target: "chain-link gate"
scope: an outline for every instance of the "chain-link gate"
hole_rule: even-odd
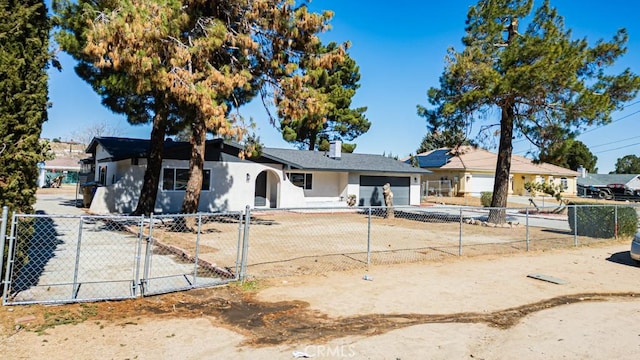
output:
[[[55,303],[133,298],[139,294],[140,251],[143,217],[87,216],[63,216],[36,214],[34,215],[14,215],[9,240],[3,304]]]
[[[146,249],[143,278],[142,282],[144,295],[148,295],[208,286],[212,286],[238,280],[239,276],[241,237],[243,226],[243,214],[238,212],[232,213],[164,215],[152,215],[148,229],[148,245]]]
[[[219,214],[206,214],[141,217],[123,216],[69,216],[38,214],[13,216],[7,243],[5,275],[3,283],[3,304],[60,303],[122,299],[221,284],[238,279],[241,235],[243,216],[240,212]]]

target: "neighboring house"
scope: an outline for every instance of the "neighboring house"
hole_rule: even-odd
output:
[[[640,190],[640,174],[595,174],[581,173],[577,180],[578,192],[579,195],[586,195],[590,188],[614,187],[616,186],[629,188],[633,190]]]
[[[431,170],[432,174],[423,175],[423,181],[450,181],[453,195],[460,196],[478,195],[482,192],[493,192],[495,169],[498,154],[470,146],[463,146],[454,151],[446,148],[438,149],[419,154],[404,161],[408,163],[417,163],[421,168]],[[518,195],[527,195],[524,184],[528,182],[551,183],[563,186],[565,195],[576,195],[576,180],[578,172],[547,163],[534,164],[531,160],[514,154],[511,159],[511,164],[509,186],[509,194]]]
[[[340,153],[340,144],[332,147],[332,153],[313,151],[263,148],[261,157],[240,159],[241,145],[216,140],[206,141],[203,187],[201,194],[199,210],[204,212],[215,211],[241,211],[247,206],[254,208],[283,208],[345,206],[348,195],[356,195],[359,206],[383,206],[382,186],[387,182],[391,184],[394,195],[394,205],[419,205],[421,176],[430,172],[380,155]],[[93,140],[86,150],[94,158],[95,180],[104,186],[97,188],[90,210],[95,213],[127,213],[135,210],[142,185],[150,140],[109,137],[101,137]],[[164,144],[162,170],[155,210],[159,213],[175,213],[180,211],[189,174],[190,143],[167,140]]]
[[[78,175],[81,170],[80,160],[85,156],[84,150],[86,146],[80,143],[74,142],[50,142],[50,148],[55,158],[38,164],[39,171],[38,186],[43,187],[49,186],[51,181],[58,176],[63,175],[62,183],[78,183]]]

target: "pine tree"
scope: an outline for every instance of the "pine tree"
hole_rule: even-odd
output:
[[[317,113],[309,113],[300,118],[292,118],[280,113],[280,129],[285,140],[297,144],[310,150],[328,151],[330,142],[336,140],[343,141],[342,150],[346,152],[354,152],[356,145],[347,143],[368,131],[371,125],[365,115],[366,107],[351,108],[352,99],[359,87],[360,74],[358,64],[346,53],[343,60],[329,69],[321,68],[308,68],[304,60],[301,68],[311,76],[311,86],[319,91],[327,98],[328,106],[325,112]],[[319,45],[316,53],[323,54],[332,52],[339,48],[337,44],[332,42],[325,46]]]
[[[572,40],[570,31],[564,29],[564,21],[546,0],[534,11],[533,0],[482,0],[469,9],[463,41],[465,48],[460,52],[450,49],[446,58],[446,67],[440,79],[440,87],[429,89],[429,101],[434,107],[429,113],[456,127],[459,123],[469,125],[479,116],[489,117],[494,113],[500,113],[499,145],[492,202],[491,207],[506,207],[514,136],[521,135],[541,148],[559,140],[576,134],[585,126],[611,122],[611,112],[620,109],[625,102],[635,97],[640,86],[640,79],[628,69],[614,76],[604,71],[626,52],[627,32],[619,29],[611,41],[600,41],[590,47],[586,39]],[[505,210],[492,210],[489,217],[490,222],[504,222]],[[520,20],[534,13],[532,17],[527,19],[528,26],[522,31],[519,26]]]
[[[191,137],[190,177],[181,211],[188,213],[197,211],[202,180],[206,134],[212,133],[223,138],[241,140],[247,129],[241,118],[230,115],[231,110],[249,101],[259,93],[271,91],[278,111],[287,114],[299,114],[305,109],[325,107],[324,100],[310,85],[309,76],[298,71],[301,55],[311,52],[319,42],[316,34],[324,29],[331,13],[317,14],[309,13],[305,5],[295,6],[286,0],[230,0],[215,2],[196,0],[105,0],[99,1],[81,0],[75,13],[82,16],[71,19],[84,38],[78,50],[98,68],[127,75],[116,79],[123,82],[133,81],[133,85],[104,87],[108,93],[122,89],[124,97],[129,93],[140,95],[153,90],[155,95],[164,94],[169,104],[175,104],[175,111],[165,108],[166,113],[178,113],[182,120],[180,127],[188,127]],[[342,49],[330,53],[314,56],[310,59],[312,66],[329,67],[342,56]],[[65,9],[69,9],[70,2],[61,2],[59,14],[65,19]],[[247,150],[248,155],[253,152],[251,145]],[[170,119],[168,128],[176,124]]]

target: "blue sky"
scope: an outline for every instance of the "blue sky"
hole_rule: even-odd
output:
[[[391,154],[403,157],[415,152],[426,132],[426,121],[416,115],[416,104],[427,105],[426,91],[431,87],[438,86],[438,79],[443,70],[446,51],[450,45],[460,50],[467,10],[476,1],[466,0],[434,1],[369,1],[315,0],[310,4],[313,10],[333,10],[335,14],[330,31],[322,35],[324,41],[351,42],[350,54],[360,66],[361,86],[354,99],[353,106],[368,106],[367,116],[372,124],[370,131],[356,139],[358,153]],[[73,69],[74,61],[64,54],[60,53],[64,71],[50,70],[50,100],[49,119],[43,126],[42,137],[69,140],[74,132],[78,132],[96,122],[107,121],[121,130],[121,136],[148,138],[150,126],[129,126],[123,116],[114,114],[102,106],[99,98],[88,85],[78,78]],[[640,69],[640,24],[637,20],[640,4],[630,0],[610,0],[605,2],[592,0],[552,0],[551,4],[564,16],[566,27],[572,29],[574,38],[587,37],[591,43],[602,38],[609,40],[620,27],[626,28],[629,34],[628,52],[616,65],[618,71],[628,67],[638,74]],[[640,155],[640,103],[634,104],[638,99],[629,103],[625,110],[615,113],[611,125],[587,130],[577,138],[584,142],[598,158],[598,169],[601,174],[614,170],[616,159],[629,154]],[[283,141],[277,129],[270,125],[261,103],[255,102],[239,110],[245,118],[252,118],[257,124],[256,132],[265,146],[290,148],[294,146]],[[514,152],[525,156],[532,146],[523,140],[514,140]]]

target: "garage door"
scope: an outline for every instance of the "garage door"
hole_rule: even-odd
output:
[[[479,196],[481,192],[493,192],[494,182],[494,175],[477,175],[473,174],[471,181],[471,192],[475,195]]]
[[[410,181],[410,177],[373,176],[360,176],[360,183],[359,206],[384,206],[383,185],[388,182],[394,195],[394,205],[409,205]]]

